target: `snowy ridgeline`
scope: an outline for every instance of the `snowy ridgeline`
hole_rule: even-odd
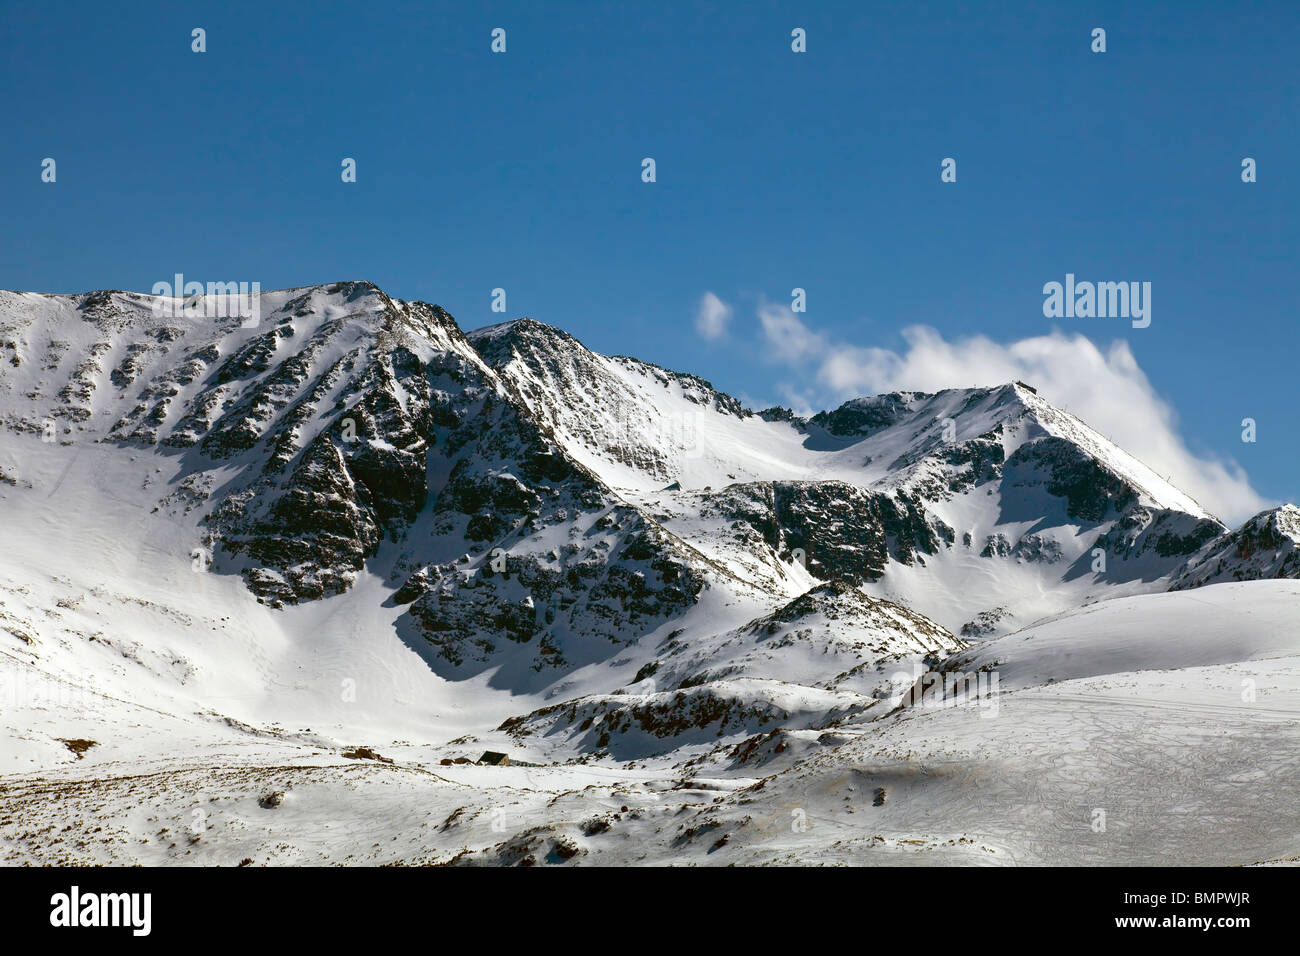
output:
[[[1252,862],[1300,853],[1280,821],[1251,827],[1253,808],[1294,773],[1295,715],[1284,703],[1296,676],[1300,511],[1285,505],[1230,530],[1150,469],[1022,384],[864,398],[806,420],[778,408],[756,414],[695,376],[591,352],[562,331],[525,319],[465,335],[438,306],[392,299],[367,282],[264,293],[258,323],[165,317],[137,293],[0,294],[0,512],[7,544],[0,557],[0,827],[10,861],[467,861],[672,860],[685,853],[705,862],[808,860],[1119,861],[1162,839],[1177,860]],[[1246,738],[1252,757],[1283,768],[1248,798],[1232,790],[1236,845],[1207,849],[1203,829],[1224,821],[1136,812],[1151,763],[1221,758],[1207,740]],[[970,684],[995,701],[939,701],[906,693],[924,674],[997,676]],[[1149,800],[1228,800],[1213,782],[1174,774]],[[84,821],[87,833],[56,845],[34,820]],[[1114,808],[1111,831],[1094,829],[1096,786]],[[1025,809],[1046,786],[1060,789],[1043,818]],[[1077,753],[1036,777],[1033,754]],[[1043,835],[1075,824],[1083,829],[1046,850]],[[1129,751],[1095,744],[1145,730]],[[125,781],[157,770],[145,798]],[[66,805],[34,809],[52,785]],[[473,763],[485,750],[510,755],[497,766]],[[378,801],[365,828],[353,816]],[[975,770],[998,764],[1001,784]],[[961,808],[985,799],[984,817]]]

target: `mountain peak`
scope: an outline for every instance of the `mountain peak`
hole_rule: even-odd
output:
[[[570,343],[586,350],[585,346],[570,333],[529,316],[523,316],[518,318],[472,330],[465,333],[467,338],[472,342],[486,344],[503,339],[543,341]]]

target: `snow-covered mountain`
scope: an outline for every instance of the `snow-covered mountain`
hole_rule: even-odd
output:
[[[702,380],[631,359],[597,356],[571,337],[530,319],[471,332],[470,343],[548,427],[561,449],[629,501],[653,513],[663,526],[749,583],[793,598],[817,580],[844,580],[929,614],[954,631],[988,635],[1100,597],[1158,588],[1195,551],[1227,530],[1192,499],[1082,422],[1048,404],[1022,382],[991,389],[953,389],[934,395],[902,393],[859,399],[804,421],[779,408],[756,414]]]
[[[693,853],[694,841],[649,826],[660,812],[716,800],[744,807],[814,754],[830,769],[889,728],[922,725],[931,715],[895,705],[911,674],[946,666],[990,670],[1016,658],[1023,639],[1053,633],[1067,661],[1088,630],[1035,621],[1131,621],[1142,652],[1121,670],[1224,666],[1295,654],[1289,639],[1269,638],[1296,610],[1296,579],[1300,513],[1289,504],[1230,530],[1162,476],[1023,384],[866,397],[803,420],[783,408],[754,412],[695,376],[593,352],[562,331],[527,318],[465,334],[439,306],[393,299],[369,282],[346,282],[262,294],[259,322],[164,317],[153,296],[118,291],[66,296],[0,292],[0,740],[0,836],[9,859],[108,861],[330,859],[344,845],[355,859],[513,861],[536,857],[536,829],[578,854]],[[276,780],[324,815],[348,812],[352,792],[396,787],[388,826],[406,835],[412,799],[451,814],[392,857],[356,840],[295,842],[288,857],[247,829],[270,812],[258,801]],[[226,794],[231,832],[124,852],[115,841],[144,824],[130,817],[105,828],[102,809],[142,766],[167,770],[158,801],[208,785]],[[1148,621],[1194,609],[1190,589],[1231,581],[1230,608],[1260,607],[1246,643],[1204,639],[1222,652],[1167,656]],[[57,848],[12,823],[48,787],[93,779],[106,804],[76,804],[105,834]],[[523,828],[465,830],[501,802],[500,781],[556,798],[527,807]],[[1116,673],[1102,664],[1048,675],[1032,661],[1015,667],[1015,694],[1039,693],[1043,683]],[[525,768],[443,766],[486,750],[510,751]],[[800,839],[786,849],[803,859],[834,852],[827,841]],[[568,836],[554,829],[575,810],[595,814]],[[746,832],[702,816],[696,832]],[[186,782],[206,768],[221,785]],[[609,838],[618,821],[630,843]]]
[[[1182,589],[1229,581],[1245,581],[1274,578],[1300,578],[1300,509],[1289,504],[1259,513],[1247,521],[1239,528],[1215,537],[1176,570],[1170,590]]]

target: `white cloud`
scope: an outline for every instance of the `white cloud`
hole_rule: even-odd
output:
[[[707,340],[715,340],[723,336],[733,313],[733,308],[710,291],[706,291],[700,300],[697,310],[695,326],[698,333]]]
[[[1193,454],[1179,433],[1176,411],[1159,395],[1141,370],[1127,342],[1118,339],[1103,350],[1082,335],[1058,331],[1003,344],[978,335],[947,342],[934,328],[913,325],[902,332],[906,347],[900,352],[839,342],[808,328],[787,307],[764,304],[757,313],[772,359],[803,371],[809,377],[798,394],[816,393],[814,403],[829,408],[851,397],[903,390],[934,392],[947,388],[999,385],[1018,379],[1036,387],[1042,397],[1056,406],[1065,408],[1197,499],[1205,508],[1233,525],[1274,503],[1256,493],[1243,469],[1234,462]]]
[[[785,361],[801,361],[818,356],[828,350],[828,344],[824,337],[808,329],[787,306],[762,302],[757,310],[764,336],[776,354]]]

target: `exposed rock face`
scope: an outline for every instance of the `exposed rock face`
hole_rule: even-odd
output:
[[[1121,515],[1106,533],[1098,538],[1096,545],[1114,556],[1136,558],[1151,553],[1162,559],[1181,559],[1195,552],[1203,545],[1223,532],[1223,525],[1212,519],[1196,517],[1179,512],[1134,505]]]
[[[244,559],[243,572],[253,590],[275,604],[310,600],[345,590],[384,539],[399,539],[425,506],[431,491],[430,460],[476,412],[493,385],[477,370],[458,330],[443,310],[423,303],[395,303],[367,284],[343,284],[323,291],[352,309],[301,332],[296,328],[315,316],[309,294],[295,297],[273,316],[281,324],[244,342],[209,376],[194,402],[197,411],[224,409],[207,428],[198,446],[205,457],[220,461],[243,456],[251,461],[241,487],[217,501],[207,521],[225,559]],[[192,431],[195,413],[182,417],[182,444]],[[454,394],[438,386],[455,385]]]
[[[570,544],[545,552],[529,551],[527,538],[508,551],[494,549],[470,560],[422,567],[397,595],[398,600],[412,599],[409,615],[444,662],[473,672],[497,662],[509,642],[531,646],[532,670],[572,665],[632,642],[661,623],[693,606],[706,580],[688,554],[659,529],[631,509],[619,507],[600,513],[561,509],[536,516],[533,527],[537,529],[575,519],[591,522]]]
[[[802,729],[825,727],[863,712],[876,702],[856,694],[801,689],[775,681],[735,680],[652,694],[587,697],[542,709],[507,721],[500,728],[522,741],[533,735],[565,733],[574,751],[591,756],[609,756],[619,760],[641,759],[695,745],[706,745],[731,734],[751,734],[777,727]]]
[[[1137,491],[1078,446],[1064,439],[1053,437],[1044,437],[1022,444],[1006,463],[1005,478],[1012,488],[1039,484],[1051,495],[1065,500],[1067,517],[1095,523],[1125,510],[1137,502]]]
[[[903,492],[883,493],[871,492],[836,481],[819,482],[765,482],[733,485],[702,500],[699,515],[728,521],[737,541],[767,545],[785,562],[798,560],[798,551],[811,574],[820,579],[855,583],[879,579],[890,559],[909,566],[919,554],[933,554],[954,539],[952,529],[925,511],[916,497]]]
[[[821,427],[834,436],[844,438],[861,438],[869,436],[896,424],[909,414],[913,403],[923,396],[919,393],[907,392],[895,392],[881,395],[850,400],[834,410],[819,412],[807,421],[811,425]]]
[[[999,622],[1009,615],[1008,609],[1004,607],[997,607],[982,611],[973,619],[962,626],[960,633],[962,637],[978,639],[997,632]]]
[[[1290,504],[1258,513],[1239,528],[1215,537],[1185,563],[1173,577],[1169,590],[1180,590],[1229,581],[1241,581],[1274,578],[1300,578],[1300,508]]]

